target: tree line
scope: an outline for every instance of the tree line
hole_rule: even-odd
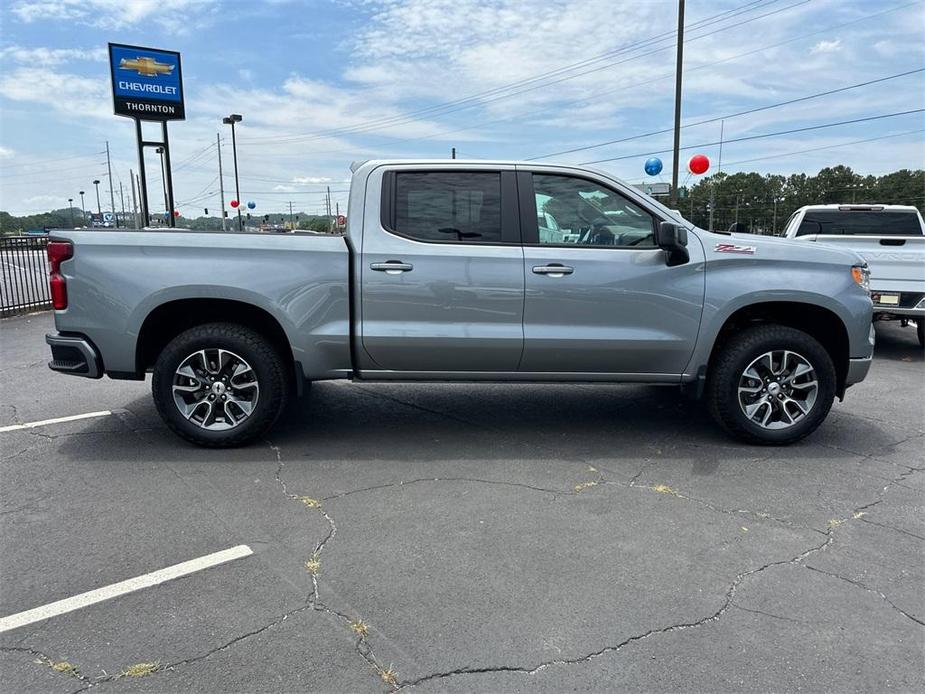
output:
[[[780,233],[789,217],[802,206],[813,204],[857,204],[868,203],[913,205],[925,214],[925,170],[902,169],[882,176],[863,176],[852,171],[849,166],[824,167],[817,175],[793,174],[787,176],[775,174],[743,173],[727,174],[721,172],[705,178],[683,190],[678,206],[683,216],[702,228],[709,228],[711,203],[714,230],[727,230],[736,221],[751,233],[764,234]]]
[[[713,213],[713,229],[725,230],[736,222],[752,233],[766,234],[779,233],[792,213],[804,205],[833,203],[850,204],[873,203],[914,205],[925,214],[925,170],[903,169],[880,176],[864,176],[853,172],[849,166],[824,167],[817,175],[797,174],[719,173],[703,178],[694,185],[681,189],[682,197],[678,204],[681,214],[701,228],[709,228],[711,205]],[[18,217],[0,210],[0,234],[7,235],[49,228],[67,228],[81,224],[80,209],[62,208],[43,213]],[[220,217],[181,218],[177,219],[177,226],[198,230],[221,230]],[[331,223],[329,217],[297,213],[296,228],[327,231]],[[287,213],[271,213],[267,222],[273,224],[286,224],[290,218]],[[254,215],[249,224],[258,224],[264,220],[264,215]],[[237,224],[236,214],[228,217],[230,228]]]

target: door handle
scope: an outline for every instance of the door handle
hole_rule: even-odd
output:
[[[390,260],[390,261],[378,263],[371,263],[370,268],[375,271],[383,271],[388,274],[395,275],[413,270],[413,265],[409,263],[405,263],[398,261]]]
[[[555,278],[562,277],[573,273],[575,268],[555,263],[543,266],[534,266],[531,271],[536,274],[544,275]]]

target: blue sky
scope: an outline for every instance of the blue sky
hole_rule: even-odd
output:
[[[111,143],[114,185],[129,189],[129,169],[138,169],[132,121],[113,116],[105,49],[109,41],[179,50],[183,57],[187,120],[170,126],[178,209],[191,217],[219,207],[215,137],[221,131],[227,205],[233,186],[230,137],[220,118],[233,111],[245,115],[237,134],[242,198],[257,203],[257,213],[289,209],[318,213],[325,185],[344,206],[351,160],[381,157],[444,157],[454,145],[462,158],[529,158],[625,138],[624,142],[559,155],[548,160],[579,162],[627,157],[596,164],[634,183],[647,179],[642,166],[649,153],[671,148],[671,134],[635,137],[672,126],[675,0],[357,0],[341,2],[178,0],[7,0],[0,13],[0,208],[19,215],[63,206],[83,188],[91,196],[93,178],[105,179],[105,140]],[[689,124],[925,67],[925,1],[899,0],[688,0],[683,119]],[[723,149],[723,171],[813,172],[843,162],[864,174],[925,167],[925,114],[918,113],[729,144]],[[925,73],[919,72],[863,87],[724,120],[725,140],[925,108]],[[716,121],[683,129],[682,147],[719,141],[720,124]],[[153,153],[147,163],[152,202],[161,194],[159,165]],[[716,165],[718,146],[701,149]],[[671,154],[660,155],[670,173]]]

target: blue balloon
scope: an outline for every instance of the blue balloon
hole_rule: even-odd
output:
[[[652,176],[658,175],[663,169],[663,163],[658,157],[653,157],[646,160],[644,167],[645,172],[649,175]]]
[[[248,209],[253,209],[256,207],[256,203],[252,201],[249,201],[247,204]]]

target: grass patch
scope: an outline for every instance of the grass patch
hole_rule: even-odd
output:
[[[49,667],[56,672],[61,673],[67,674],[71,674],[76,672],[76,667],[67,661],[56,662],[49,662]]]
[[[379,675],[383,682],[392,686],[397,686],[398,678],[396,673],[391,666],[387,669],[383,669],[379,671]]]
[[[121,672],[121,676],[134,677],[143,677],[151,674],[157,670],[160,666],[160,661],[153,661],[155,662],[141,663],[137,663],[126,668]]]
[[[369,629],[368,625],[361,620],[357,619],[350,624],[350,627],[353,632],[362,637],[366,637],[369,633]]]
[[[305,562],[304,566],[308,572],[315,576],[319,574],[321,566],[320,561],[317,556],[318,555],[313,555],[312,558]]]
[[[828,529],[832,529],[841,525],[846,522],[844,519],[833,519],[828,521],[827,526]]]
[[[574,489],[577,494],[584,490],[592,487],[597,485],[599,483],[596,481],[589,481],[583,482],[575,485]]]
[[[317,508],[321,506],[321,502],[319,500],[306,496],[301,496],[297,499],[310,508]]]
[[[659,493],[671,495],[675,496],[679,496],[678,492],[669,486],[664,484],[658,484],[654,486],[653,485],[652,490]]]

